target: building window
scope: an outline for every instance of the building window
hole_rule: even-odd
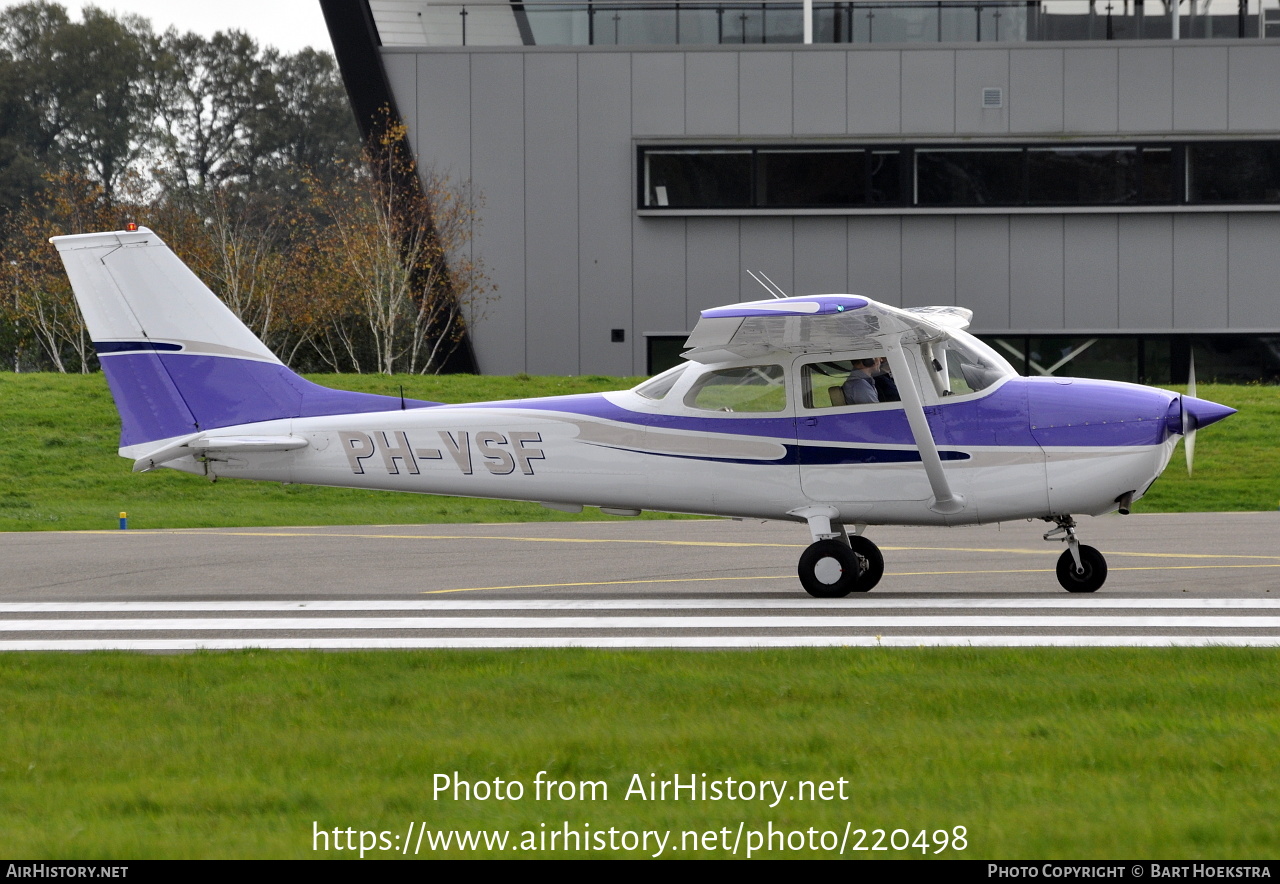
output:
[[[1019,145],[997,144],[956,147],[925,145],[849,146],[639,147],[640,208],[662,210],[946,208],[1013,208],[1249,204],[1280,204],[1280,141],[1125,144]]]
[[[649,207],[669,207],[724,208],[749,207],[752,203],[752,152],[748,150],[737,151],[715,150],[689,150],[685,151],[648,151],[645,155],[645,205]]]
[[[1224,203],[1263,203],[1280,202],[1280,142],[1247,142],[1243,143],[1209,143],[1189,145],[1187,150],[1188,184],[1188,199],[1193,202]]]
[[[1006,206],[1021,203],[1023,150],[995,148],[978,150],[924,149],[915,151],[916,169],[916,206]]]

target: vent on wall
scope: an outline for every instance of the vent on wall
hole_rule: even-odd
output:
[[[1003,107],[1003,87],[983,87],[982,93],[981,105],[983,109],[998,109]]]

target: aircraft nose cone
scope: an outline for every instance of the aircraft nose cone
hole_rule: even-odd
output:
[[[1236,413],[1237,410],[1223,405],[1191,396],[1183,395],[1181,399],[1184,411],[1191,419],[1190,429],[1200,429]]]

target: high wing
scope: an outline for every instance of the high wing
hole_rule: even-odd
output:
[[[904,346],[931,346],[968,327],[972,312],[964,308],[940,306],[909,309],[897,308],[855,295],[823,295],[741,303],[705,311],[687,342],[686,359],[710,363],[729,359],[758,357],[777,350],[793,353],[834,352],[853,350],[883,350],[896,377],[910,382],[899,384],[904,411],[933,493],[930,510],[948,515],[965,509],[965,498],[951,489],[914,381],[910,361],[903,356]],[[937,387],[943,382],[943,365],[936,355],[929,353],[924,363],[932,368],[930,381]]]
[[[686,344],[685,358],[704,363],[760,356],[775,350],[798,353],[883,349],[885,341],[896,337],[904,346],[943,340],[950,331],[967,329],[973,312],[961,307],[941,306],[901,309],[856,295],[830,294],[742,303],[703,311],[698,323]]]

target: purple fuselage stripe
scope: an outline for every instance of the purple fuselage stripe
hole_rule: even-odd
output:
[[[271,420],[398,410],[402,404],[398,397],[328,389],[303,379],[281,364],[183,353],[135,352],[103,355],[102,364],[122,419],[122,447],[204,430]],[[935,441],[941,446],[1084,447],[1156,445],[1181,428],[1172,424],[1178,394],[1134,385],[1080,379],[1014,378],[984,397],[925,408]],[[633,411],[613,404],[602,394],[580,395],[450,406],[418,400],[404,400],[404,407],[476,407],[517,409],[577,415],[666,430],[763,437],[789,442],[912,446],[914,440],[902,409],[836,413],[819,410],[806,411],[799,420],[786,414],[736,417],[669,415]]]
[[[401,409],[400,397],[335,390],[309,382],[281,364],[217,356],[153,352],[106,355],[101,361],[122,419],[121,447],[212,429],[270,420],[396,410]],[[411,399],[403,400],[406,408],[428,407],[439,404]]]
[[[936,443],[949,446],[1129,446],[1161,444],[1169,435],[1165,415],[1177,394],[1140,386],[1080,379],[1065,383],[1049,378],[1014,378],[987,396],[961,402],[932,405],[925,408]],[[609,402],[602,393],[485,403],[482,407],[524,409],[572,414],[662,429],[741,435],[808,442],[909,445],[915,444],[904,412],[900,409],[831,413],[821,410],[806,411],[799,421],[789,416],[728,417],[653,414],[628,410]]]

